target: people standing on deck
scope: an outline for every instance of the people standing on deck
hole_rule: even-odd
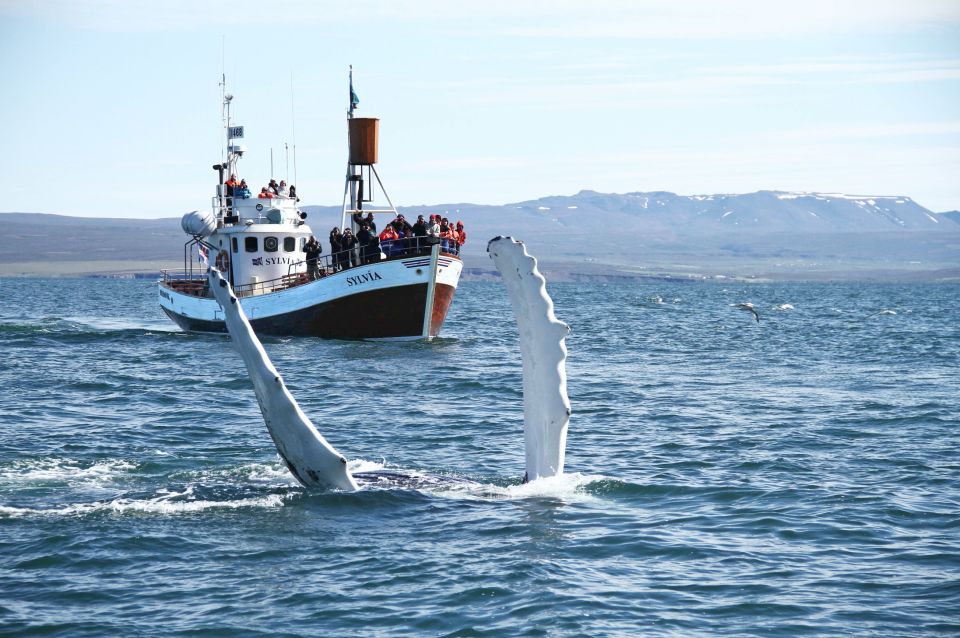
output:
[[[228,180],[224,184],[225,188],[226,202],[228,214],[233,204],[233,198],[238,185],[238,181],[235,174],[231,174]]]
[[[406,230],[403,238],[400,243],[402,243],[404,254],[413,254],[414,251],[417,245],[417,239],[414,237],[413,228]]]
[[[440,220],[440,229],[439,236],[441,240],[441,249],[448,252],[450,249],[451,236],[449,223],[446,217]]]
[[[275,179],[271,179],[267,186],[269,190],[274,196],[279,195],[279,186]]]
[[[427,228],[427,236],[432,237],[439,238],[440,234],[440,230],[439,215],[430,215],[430,222]]]
[[[285,181],[281,180],[277,189],[276,188],[276,192],[279,197],[289,197],[289,190]]]
[[[354,212],[351,217],[358,230],[362,228],[364,224],[368,225],[370,231],[376,233],[377,227],[373,212],[368,212],[366,216],[364,216],[362,211]]]
[[[356,250],[357,243],[357,239],[349,228],[344,230],[341,239],[341,247],[343,251],[346,251],[344,258],[345,267],[351,267],[359,265],[359,262]]]
[[[267,187],[263,187],[260,192],[258,196],[259,199],[272,199],[275,195],[270,191],[269,191]]]
[[[460,254],[460,248],[465,244],[466,240],[466,231],[465,233],[463,222],[458,220],[456,224],[457,238],[457,253]]]
[[[311,280],[316,280],[319,276],[319,258],[322,251],[322,247],[315,237],[311,236],[304,246],[304,251],[308,269],[308,274]]]
[[[334,271],[338,271],[343,269],[343,264],[342,241],[339,227],[333,227],[329,235],[332,264]]]
[[[396,229],[392,224],[388,224],[382,233],[380,233],[379,238],[384,251],[388,258],[398,253],[398,249],[400,248],[399,240],[399,236]]]
[[[251,192],[245,180],[241,180],[239,187],[235,191],[237,197],[244,199],[249,199],[251,196]]]
[[[364,223],[356,235],[356,239],[359,245],[360,257],[360,263],[363,264],[369,263],[370,257],[368,249],[371,242],[371,237],[375,236],[375,234],[371,232],[368,224]]]
[[[382,251],[379,239],[376,233],[372,232],[367,246],[367,261],[364,263],[372,263],[380,261],[382,256],[380,251]]]
[[[398,214],[394,220],[390,224],[395,230],[399,238],[400,237],[404,236],[406,230],[412,228],[410,224],[407,222],[402,214]]]
[[[416,237],[422,237],[427,235],[427,224],[424,219],[423,214],[418,215],[417,222],[413,224],[412,229],[413,235]]]
[[[299,199],[296,193],[296,188],[294,185],[290,185],[289,188],[289,197],[295,201],[293,202],[299,202]]]

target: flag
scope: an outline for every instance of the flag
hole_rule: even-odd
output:
[[[209,255],[208,250],[204,245],[198,243],[198,261],[205,265],[209,265],[208,256]]]
[[[352,79],[352,64],[350,67],[349,81],[350,103],[350,113],[359,105],[359,99],[353,88]]]
[[[258,257],[256,258],[252,258],[252,265],[257,266],[262,266],[263,264],[263,259],[262,257]]]

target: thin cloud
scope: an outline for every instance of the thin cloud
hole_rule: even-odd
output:
[[[498,33],[509,36],[561,38],[755,38],[871,31],[907,31],[960,25],[960,4],[952,0],[844,0],[805,0],[801,2],[770,2],[766,0],[687,0],[681,3],[668,0],[598,0],[588,3],[576,0],[553,0],[454,2],[439,0],[388,3],[371,0],[355,0],[349,3],[302,0],[277,0],[267,3],[256,0],[157,0],[148,4],[126,0],[0,0],[0,15],[19,15],[93,30],[110,31],[189,31],[205,28],[259,25],[264,28],[293,24],[369,24],[373,21],[438,25],[473,32]]]

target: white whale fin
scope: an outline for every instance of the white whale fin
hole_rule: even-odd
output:
[[[207,272],[210,287],[223,310],[227,328],[247,368],[266,425],[279,453],[296,479],[306,487],[332,487],[344,490],[357,490],[358,486],[347,468],[347,460],[328,443],[302,411],[276,370],[251,326],[229,283],[216,268],[210,267]]]
[[[566,354],[565,338],[569,331],[568,325],[556,319],[552,300],[546,290],[544,278],[537,268],[537,260],[528,254],[524,245],[510,237],[497,236],[488,243],[487,250],[501,274],[509,294],[518,325],[523,367],[524,426],[526,460],[526,481],[563,474],[567,429],[571,411],[567,391],[565,362]]]

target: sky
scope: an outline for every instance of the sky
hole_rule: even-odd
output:
[[[345,171],[348,65],[352,65],[360,115],[381,118],[379,173],[394,204],[503,204],[587,190],[606,192],[669,191],[686,195],[780,190],[907,196],[934,211],[960,210],[960,3],[956,0],[643,0],[624,1],[426,0],[420,2],[253,0],[0,0],[0,75],[5,83],[0,102],[0,211],[134,218],[170,217],[210,206],[223,144],[219,81],[225,72],[236,124],[246,127],[240,173],[258,191],[273,176],[296,184],[303,204],[340,205]]]

